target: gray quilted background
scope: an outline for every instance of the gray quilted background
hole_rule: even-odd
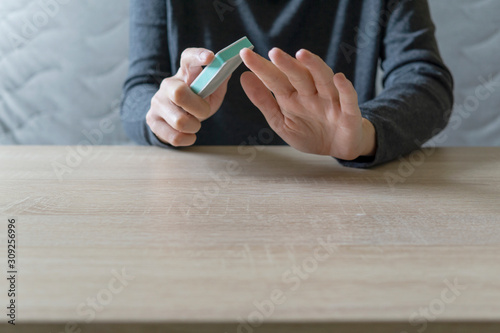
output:
[[[128,143],[119,121],[119,103],[122,85],[127,69],[128,37],[128,0],[0,0],[0,144],[77,144],[91,136],[97,144],[121,144]],[[447,63],[454,73],[456,81],[456,111],[453,125],[446,129],[446,145],[500,145],[500,80],[498,55],[500,50],[500,0],[430,0],[433,17],[438,28],[437,33],[443,55]],[[112,131],[102,122],[112,121]]]
[[[119,144],[127,141],[119,120],[119,103],[122,84],[127,73],[128,35],[128,0],[0,0],[0,88],[0,144],[77,144],[86,139],[85,133],[94,133],[96,143],[109,144]],[[102,119],[114,122],[113,131],[100,129]]]

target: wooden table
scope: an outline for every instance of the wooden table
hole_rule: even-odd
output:
[[[461,148],[431,149],[371,170],[343,168],[332,158],[303,154],[287,147],[201,147],[182,150],[164,150],[147,147],[0,147],[0,194],[2,266],[6,274],[7,219],[16,218],[17,262],[17,324],[12,331],[3,313],[0,331],[34,332],[408,332],[498,332],[500,320],[500,148]],[[2,309],[6,304],[7,279],[1,279]]]

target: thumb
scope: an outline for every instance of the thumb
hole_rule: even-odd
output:
[[[284,122],[284,117],[281,111],[281,109],[275,98],[271,92],[258,77],[257,75],[252,72],[244,72],[240,79],[241,84],[246,94],[252,103],[262,112],[268,123],[279,135]]]
[[[346,78],[344,74],[339,73],[334,76],[334,83],[339,93],[339,100],[342,112],[344,114],[355,117],[361,117],[361,114],[358,103],[358,96],[356,91],[352,83]]]

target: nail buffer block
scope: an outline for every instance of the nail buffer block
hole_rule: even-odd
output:
[[[191,89],[197,94],[203,98],[207,97],[217,90],[217,89],[237,68],[242,62],[242,60],[239,55],[240,51],[245,48],[253,49],[254,47],[247,37],[244,37],[220,51],[215,55],[215,59],[207,66],[204,69],[191,85]]]

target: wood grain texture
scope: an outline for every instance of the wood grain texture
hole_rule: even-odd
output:
[[[236,332],[244,322],[257,332],[266,332],[258,324],[262,318],[267,325],[310,323],[296,326],[297,331],[314,331],[313,326],[377,323],[392,330],[414,332],[428,324],[427,332],[439,332],[430,328],[455,323],[500,322],[500,148],[451,148],[431,150],[369,170],[350,169],[339,166],[333,158],[303,154],[287,147],[240,148],[236,147],[201,147],[178,150],[164,150],[148,147],[91,147],[81,159],[66,160],[77,147],[0,147],[0,210],[2,219],[16,218],[18,223],[19,297],[18,319],[22,323],[56,323],[64,331],[64,323],[71,321],[96,325],[108,323],[152,324],[182,326],[178,332],[201,331],[196,322],[209,330]],[[1,228],[2,261],[5,262],[6,227]],[[122,281],[116,277],[124,272],[131,278]],[[8,286],[3,279],[0,285],[3,295]]]

